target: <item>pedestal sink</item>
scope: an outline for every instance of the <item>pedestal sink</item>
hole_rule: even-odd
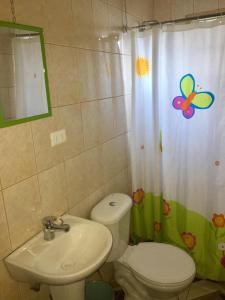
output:
[[[12,277],[17,280],[34,284],[49,284],[53,300],[80,300],[84,299],[84,279],[98,269],[105,261],[110,251],[112,244],[112,237],[110,231],[104,226],[98,223],[69,215],[61,217],[65,223],[69,224],[71,228],[69,232],[56,231],[54,240],[48,241],[44,241],[42,232],[37,235],[7,257],[5,260],[7,267]]]

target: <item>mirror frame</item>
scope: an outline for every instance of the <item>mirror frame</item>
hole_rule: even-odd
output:
[[[50,98],[50,94],[48,76],[45,47],[43,29],[44,28],[38,27],[10,22],[0,20],[0,27],[6,27],[19,29],[36,32],[40,34],[40,38],[41,48],[42,55],[43,67],[45,71],[44,74],[46,93],[48,112],[43,114],[33,116],[19,119],[11,120],[4,120],[4,116],[2,108],[0,106],[0,128],[6,127],[23,123],[47,117],[52,116],[52,111]]]

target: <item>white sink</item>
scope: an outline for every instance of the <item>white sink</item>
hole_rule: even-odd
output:
[[[60,285],[68,285],[76,282],[81,281],[94,272],[104,263],[112,247],[112,237],[110,231],[104,226],[96,222],[68,215],[62,216],[63,222],[70,225],[70,232],[59,231],[55,231],[55,238],[50,241],[45,241],[42,232],[37,235],[7,257],[5,261],[9,271],[14,278],[19,281],[23,281],[33,283],[43,283],[51,286]]]

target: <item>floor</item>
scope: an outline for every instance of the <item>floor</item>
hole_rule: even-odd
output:
[[[225,295],[222,295],[219,289],[217,284],[214,283],[207,280],[201,280],[194,282],[191,287],[188,298],[187,300],[225,300]],[[124,294],[122,290],[117,290],[115,296],[115,300],[124,300]]]
[[[200,297],[194,299],[199,300],[225,300],[225,296],[221,295],[212,295],[206,296],[207,295]],[[124,294],[121,290],[120,292],[116,292],[115,299],[116,300],[124,300]],[[190,299],[189,297],[188,300]]]

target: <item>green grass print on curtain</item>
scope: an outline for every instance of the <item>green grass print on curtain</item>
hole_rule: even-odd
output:
[[[132,208],[131,227],[131,239],[134,244],[144,241],[154,241],[172,244],[181,248],[190,254],[196,262],[197,273],[200,278],[206,278],[223,281],[225,280],[225,217],[221,214],[213,214],[211,222],[201,215],[186,208],[174,200],[165,200],[162,196],[156,196],[151,193],[146,193],[140,188],[134,195],[134,204]]]

